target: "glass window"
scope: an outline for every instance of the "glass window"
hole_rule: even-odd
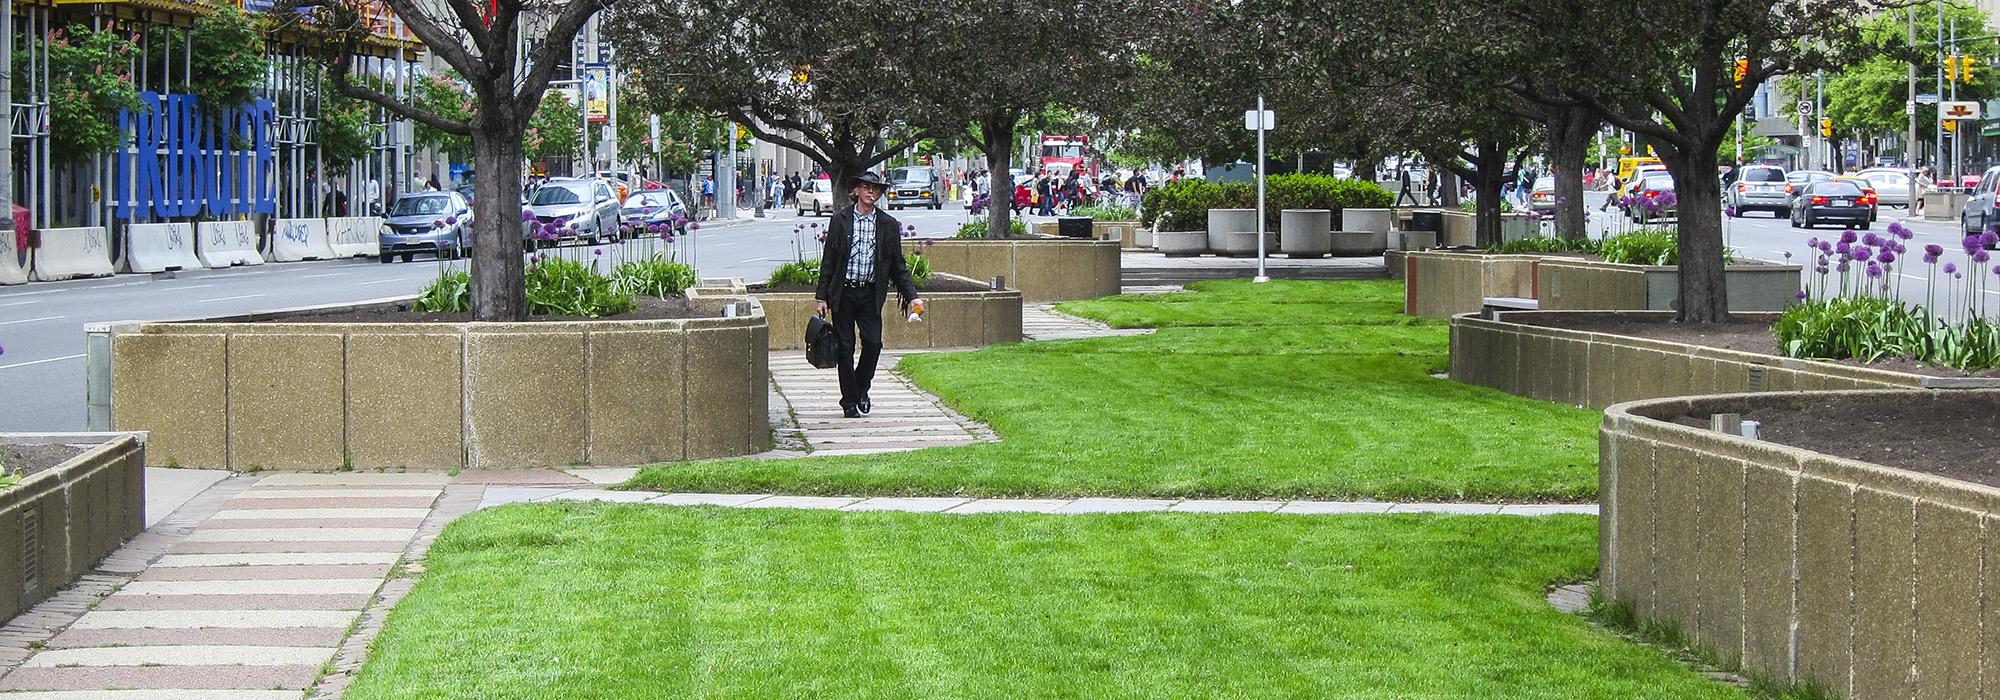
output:
[[[535,193],[532,204],[537,205],[554,205],[577,204],[582,203],[584,196],[584,186],[573,184],[552,184],[546,184]]]
[[[1751,168],[1745,170],[1744,180],[1748,182],[1773,183],[1785,181],[1784,171],[1773,168]]]
[[[668,194],[664,192],[648,192],[631,195],[623,205],[628,208],[661,207],[669,206]]]
[[[1853,183],[1841,181],[1827,181],[1815,185],[1814,194],[1833,196],[1856,197],[1862,195],[1861,189]]]
[[[390,216],[404,216],[427,215],[445,213],[448,200],[445,196],[411,196],[398,199],[389,213]]]

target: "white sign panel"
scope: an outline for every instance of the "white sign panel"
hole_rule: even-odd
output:
[[[1939,114],[1941,119],[1952,120],[1972,120],[1981,118],[1981,103],[1974,101],[1947,101],[1939,103]]]
[[[1274,130],[1274,111],[1270,110],[1252,110],[1245,111],[1245,130]],[[1261,121],[1259,118],[1261,113]]]

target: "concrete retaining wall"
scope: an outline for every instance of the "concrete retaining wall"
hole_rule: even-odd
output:
[[[99,561],[144,529],[144,488],[145,436],[141,433],[100,434],[0,435],[0,443],[33,444],[98,442],[102,444],[50,470],[32,475],[12,487],[0,491],[0,621],[12,618],[94,568]]]
[[[1406,253],[1407,267],[1403,270],[1406,287],[1405,314],[1441,318],[1480,310],[1486,297],[1532,297],[1534,293],[1534,263],[1544,257],[1537,255],[1504,255],[1427,251]]]
[[[1679,268],[1674,266],[1649,266],[1549,257],[1541,260],[1535,279],[1535,298],[1540,299],[1542,310],[1672,310],[1678,298]],[[1782,311],[1794,302],[1800,283],[1801,267],[1796,265],[1757,264],[1728,266],[1724,271],[1731,312]]]
[[[2000,489],[1893,469],[1671,423],[1659,418],[1732,412],[1805,400],[1826,401],[1829,393],[1696,396],[1609,407],[1600,434],[1600,579],[1605,596],[1631,605],[1645,619],[1674,622],[1699,644],[1713,648],[1723,661],[1781,681],[1813,681],[1842,698],[1973,698],[2000,694],[2000,656],[1994,655],[2000,591]],[[1843,392],[1830,397],[1856,401],[1904,392]]]
[[[1904,388],[2000,388],[2000,380],[1934,377],[1827,362],[1778,357],[1647,339],[1523,324],[1513,320],[1584,312],[1501,312],[1497,321],[1462,314],[1451,319],[1451,376],[1454,380],[1542,400],[1598,409],[1626,401],[1717,393]],[[1671,316],[1671,312],[1621,311],[1616,315],[1656,319]],[[1737,315],[1741,320],[1775,320],[1775,313]]]
[[[321,469],[387,467],[504,469],[588,464],[613,465],[744,455],[769,448],[767,327],[763,315],[719,317],[678,320],[438,324],[256,323],[257,316],[214,322],[128,324],[117,327],[111,340],[113,425],[152,432],[151,462],[203,468]]]
[[[1005,276],[1007,288],[1018,289],[1025,301],[1034,302],[1091,299],[1119,294],[1121,269],[1120,242],[1069,239],[1003,240],[939,239],[925,253],[932,270],[949,273],[985,282],[997,276]]]
[[[886,349],[964,348],[1018,342],[1022,339],[1022,296],[1018,290],[1003,290],[990,292],[948,292],[922,295],[928,306],[922,321],[913,323],[906,320],[893,294],[885,301],[883,312],[883,339]],[[804,349],[804,328],[814,310],[814,296],[807,293],[761,293],[756,295],[772,327],[767,346],[772,350]]]

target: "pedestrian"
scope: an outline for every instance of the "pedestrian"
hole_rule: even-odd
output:
[[[1622,186],[1622,177],[1618,175],[1614,174],[1611,180],[1610,192],[1605,201],[1600,207],[1600,211],[1607,211],[1610,207],[1614,205]]]
[[[1911,199],[1914,204],[1915,216],[1922,218],[1925,207],[1922,195],[1936,191],[1937,186],[1933,170],[1930,166],[1925,166],[1919,171]]]
[[[1403,206],[1403,202],[1407,200],[1410,206],[1421,206],[1413,189],[1411,177],[1408,166],[1398,166],[1399,191],[1392,206]]]
[[[1034,201],[1034,194],[1028,182],[1016,182],[1012,201],[1012,212],[1016,218],[1020,217],[1023,209],[1030,206]]]
[[[382,192],[379,182],[371,177],[366,183],[364,194],[364,210],[370,215],[379,215],[379,208]]]
[[[427,179],[425,183],[425,187],[424,191],[429,192],[439,191],[440,188],[435,176]]]
[[[829,225],[822,253],[815,313],[832,321],[839,355],[838,374],[841,393],[839,404],[846,418],[865,416],[872,410],[869,392],[882,346],[882,308],[890,286],[896,287],[904,312],[914,309],[921,314],[923,299],[918,297],[902,251],[899,221],[877,208],[877,203],[889,184],[874,172],[864,172],[853,180],[853,203],[835,213]],[[857,333],[860,353],[856,360]]]

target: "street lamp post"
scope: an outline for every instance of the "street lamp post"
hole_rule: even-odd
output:
[[[1253,111],[1246,113],[1246,128],[1257,131],[1258,146],[1256,167],[1257,187],[1257,239],[1258,261],[1257,273],[1252,282],[1260,283],[1269,282],[1266,267],[1266,198],[1265,194],[1266,146],[1266,132],[1274,126],[1273,112],[1265,109],[1263,96],[1260,91],[1257,98],[1257,108]]]

